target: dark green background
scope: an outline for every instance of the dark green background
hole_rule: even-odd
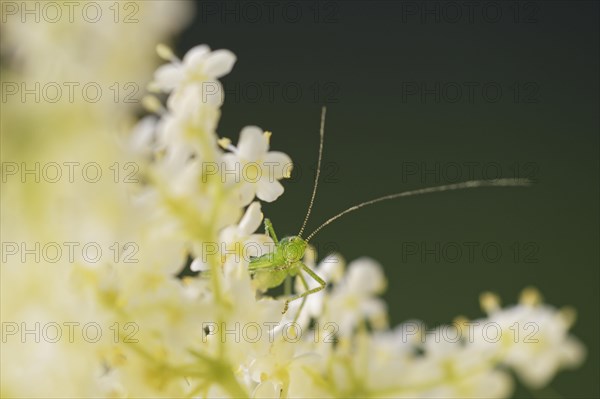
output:
[[[239,2],[201,2],[194,24],[180,36],[176,49],[181,54],[194,45],[207,42],[212,48],[230,48],[239,58],[233,72],[224,80],[227,91],[219,133],[235,140],[241,128],[252,123],[274,132],[271,148],[289,153],[302,175],[285,183],[286,192],[277,202],[263,206],[280,236],[297,232],[306,211],[317,153],[320,106],[328,103],[324,174],[309,230],[334,213],[360,201],[392,192],[449,182],[443,177],[401,177],[408,163],[448,166],[472,162],[491,167],[500,164],[504,176],[514,177],[514,165],[519,165],[523,176],[537,180],[532,188],[485,189],[423,196],[380,204],[352,215],[324,229],[314,242],[326,249],[336,248],[349,260],[368,254],[383,264],[390,283],[386,295],[393,324],[416,317],[432,325],[449,322],[457,315],[481,317],[477,296],[486,289],[498,292],[506,303],[515,303],[522,288],[531,284],[539,288],[548,302],[558,306],[571,305],[579,312],[573,332],[586,344],[589,356],[581,369],[560,373],[551,387],[566,397],[598,397],[599,278],[598,163],[598,54],[598,3],[594,1],[479,2],[471,21],[463,1],[458,3],[463,16],[455,21],[447,2],[365,1],[299,1],[285,9],[291,13],[299,8],[303,14],[295,24],[293,14],[282,15],[282,2],[269,17],[265,1],[242,7]],[[479,250],[473,263],[464,254],[457,263],[403,254],[402,243],[449,244],[496,242],[504,250],[498,262],[485,261]],[[416,82],[427,86],[472,83],[479,85],[471,102],[465,94],[456,102],[442,96],[437,104],[430,94],[423,103],[416,95],[403,98],[402,82]],[[498,101],[487,101],[481,92],[481,86],[492,83],[503,88]],[[515,261],[511,244],[531,245],[520,252],[536,262]],[[299,100],[284,96],[280,87],[296,85],[302,89]],[[435,11],[424,18],[404,13],[414,5]],[[231,10],[226,15],[211,14],[214,8]],[[278,84],[270,98],[266,89],[269,84]],[[498,3],[502,13],[498,18],[491,12]],[[518,396],[530,396],[519,386]],[[482,177],[482,169],[478,167],[474,177]],[[515,82],[521,94],[515,99]],[[257,98],[256,85],[263,89]],[[315,23],[315,6],[320,13]],[[537,395],[549,398],[549,391]]]

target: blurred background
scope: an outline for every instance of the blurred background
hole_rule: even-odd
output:
[[[297,234],[306,211],[317,159],[320,106],[328,105],[324,160],[321,183],[308,231],[312,231],[327,218],[355,203],[393,192],[472,179],[521,176],[536,181],[531,188],[494,188],[421,196],[379,204],[350,215],[324,229],[314,240],[321,257],[333,250],[341,252],[347,260],[370,255],[384,266],[389,282],[387,294],[392,326],[406,319],[422,318],[429,326],[451,322],[455,316],[480,317],[478,294],[488,290],[497,292],[505,303],[515,303],[522,288],[535,285],[549,303],[577,308],[578,320],[573,331],[588,347],[588,357],[582,368],[560,374],[544,397],[598,397],[599,278],[598,159],[599,106],[598,87],[598,3],[593,1],[507,2],[376,1],[200,1],[194,22],[180,35],[175,45],[178,55],[199,43],[232,50],[239,58],[233,72],[224,79],[226,94],[219,133],[236,140],[241,127],[252,123],[273,131],[272,149],[286,151],[295,162],[294,177],[285,183],[286,192],[278,201],[263,208],[279,235]],[[521,387],[515,392],[520,398],[531,395]]]

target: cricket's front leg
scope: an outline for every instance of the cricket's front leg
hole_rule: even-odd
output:
[[[298,299],[303,298],[303,302],[301,306],[300,311],[303,306],[307,296],[320,291],[326,287],[326,282],[316,273],[304,264],[300,263],[302,272],[303,270],[314,279],[320,286],[308,290],[300,294],[298,294],[289,299],[285,301],[284,309],[282,313],[285,314],[289,307],[289,303],[293,301]],[[299,274],[306,285],[304,286],[307,288],[309,287],[301,274]]]
[[[275,232],[272,224],[270,220],[271,219],[265,218],[264,221],[265,230],[265,234],[271,237],[275,243],[276,244],[278,243],[278,239]]]

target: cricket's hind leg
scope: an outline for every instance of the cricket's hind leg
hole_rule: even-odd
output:
[[[317,274],[303,263],[300,263],[302,271],[306,272],[309,275],[319,284],[319,286],[296,295],[289,299],[285,301],[284,309],[282,313],[285,314],[289,307],[289,303],[295,300],[302,298],[304,302],[301,304],[300,311],[304,305],[307,296],[320,291],[326,287],[326,282]],[[298,273],[306,288],[308,288],[306,281],[299,271]],[[298,314],[295,319],[297,321]]]

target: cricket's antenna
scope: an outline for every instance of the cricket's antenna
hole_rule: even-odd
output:
[[[311,198],[306,215],[298,236],[302,236],[310,215],[316,195],[318,184],[321,168],[322,155],[323,151],[324,135],[324,131],[326,112],[326,107],[323,105],[322,110],[320,126],[320,141],[317,167],[313,189]]]
[[[467,181],[465,182],[438,186],[402,192],[388,195],[364,202],[351,207],[341,212],[327,220],[307,237],[307,242],[323,228],[344,215],[351,212],[368,205],[387,200],[424,194],[447,191],[463,189],[483,187],[496,187],[519,186],[527,186],[531,184],[531,180],[517,178],[513,179],[509,178],[503,178],[505,179]]]

